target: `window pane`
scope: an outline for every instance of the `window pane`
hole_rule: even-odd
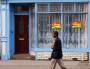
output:
[[[23,17],[20,18],[19,29],[19,33],[20,35],[24,34],[24,21]]]
[[[27,11],[29,11],[29,7],[27,6],[14,6],[15,13],[16,12]]]
[[[63,28],[64,26],[63,30],[64,34],[64,48],[87,48],[87,14],[64,14],[64,18],[63,19],[64,23]],[[81,28],[72,28],[72,27],[71,23],[74,21],[80,21],[81,23]]]
[[[36,47],[35,46],[35,15],[33,13],[32,18],[32,48]]]
[[[48,4],[38,4],[38,12],[48,12]]]
[[[74,12],[74,4],[63,4],[63,12]]]
[[[50,11],[53,12],[61,12],[61,4],[51,4],[50,7]]]
[[[52,22],[57,21],[61,22],[60,21],[60,16],[61,18],[60,14],[38,14],[38,36],[39,48],[41,48],[45,47],[50,48],[53,43],[52,31],[54,31],[50,28],[52,27]]]
[[[87,12],[88,10],[88,4],[86,3],[82,3],[80,4],[76,4],[76,12]]]

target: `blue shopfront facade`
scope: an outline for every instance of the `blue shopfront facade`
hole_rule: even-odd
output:
[[[4,60],[8,60],[15,54],[22,54],[27,53],[31,55],[35,55],[36,57],[36,59],[45,59],[49,56],[51,51],[52,51],[51,48],[50,48],[53,42],[53,40],[51,32],[53,31],[51,27],[52,27],[52,23],[57,21],[60,22],[61,26],[60,30],[58,30],[58,31],[60,35],[59,37],[61,38],[62,42],[63,49],[64,55],[64,59],[70,59],[77,58],[80,60],[90,60],[90,39],[90,30],[89,32],[90,27],[88,26],[90,26],[89,21],[90,23],[90,1],[88,0],[54,0],[56,1],[52,0],[2,0],[1,4],[0,5],[0,43],[2,52],[1,53],[1,59]],[[76,21],[81,23],[81,27],[79,28],[74,28],[72,27],[72,23],[74,22]]]

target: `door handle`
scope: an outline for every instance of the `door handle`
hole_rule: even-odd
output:
[[[24,40],[24,38],[19,38],[19,40]]]

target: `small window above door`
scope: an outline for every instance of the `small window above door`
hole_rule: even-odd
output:
[[[14,6],[14,11],[17,12],[28,12],[29,11],[29,7],[27,6]]]

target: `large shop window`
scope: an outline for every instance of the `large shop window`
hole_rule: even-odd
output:
[[[61,23],[61,29],[59,31],[60,34],[59,37],[62,37],[63,48],[87,48],[87,18],[88,20],[87,16],[88,17],[87,13],[88,15],[88,4],[86,3],[62,3],[64,4],[60,3],[62,4],[38,4],[38,9],[37,9],[39,13],[37,16],[38,18],[38,44],[39,42],[38,46],[39,48],[43,48],[44,47],[48,48],[53,44],[52,33],[50,33],[54,30],[51,29],[52,24],[51,26],[52,22],[57,21]],[[80,23],[80,27],[78,28],[74,27],[73,29],[72,24],[72,22],[78,22]]]
[[[51,29],[52,25],[52,22],[59,21],[60,23],[61,19],[60,21],[61,17],[60,14],[38,14],[38,36],[39,48],[45,47],[50,48],[53,42],[52,31],[54,30]]]
[[[63,4],[63,12],[68,12],[68,14],[64,14],[63,19],[63,47],[66,48],[87,48],[87,31],[88,33],[87,28],[87,23],[88,17],[87,19],[88,15],[87,17],[88,9],[88,4],[86,3],[79,3],[77,4]],[[80,22],[81,27],[79,28],[73,28],[72,26],[72,22],[78,22],[76,21]],[[75,12],[71,14],[70,12]],[[78,14],[75,13],[79,12],[78,13]]]

